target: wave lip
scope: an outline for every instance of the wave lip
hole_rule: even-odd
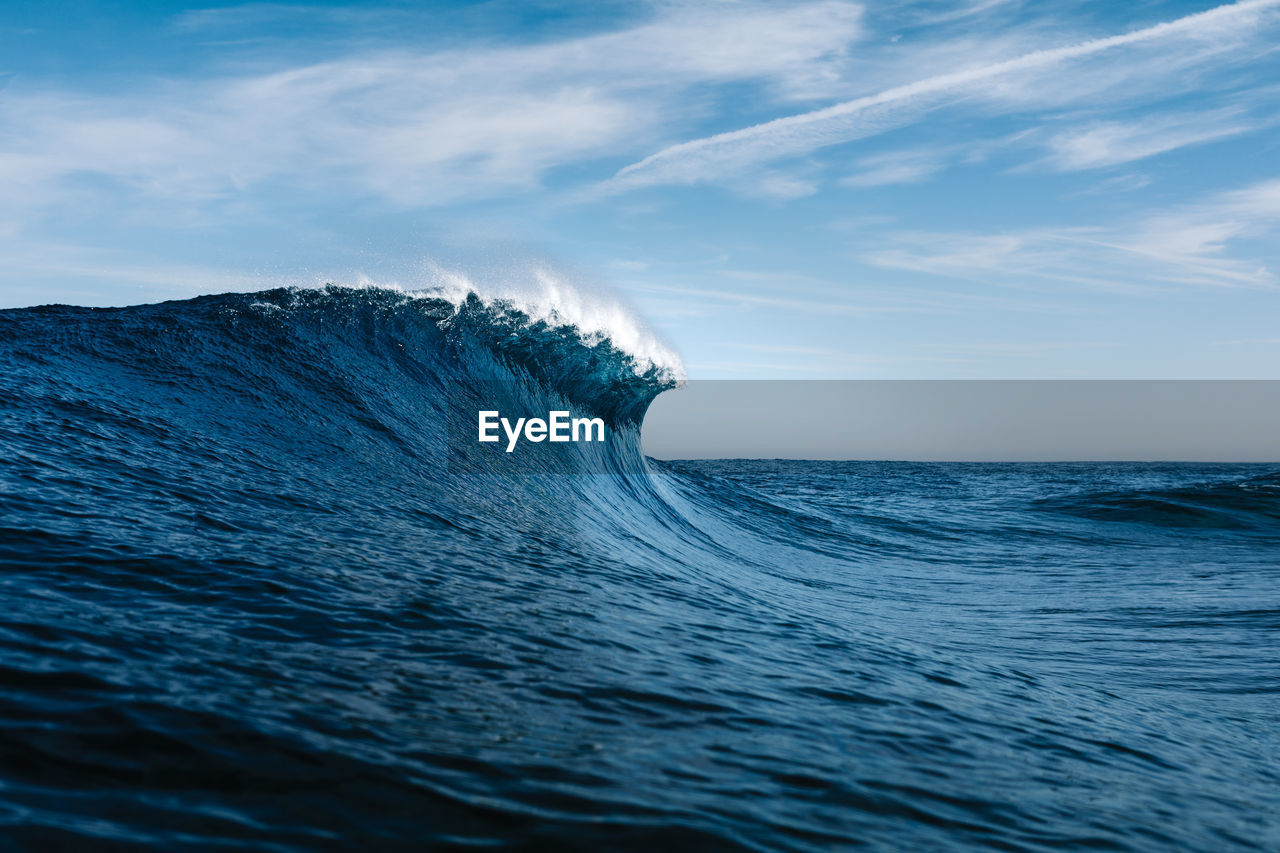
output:
[[[432,269],[431,282],[427,287],[412,292],[443,298],[460,307],[469,303],[473,298],[523,317],[533,324],[544,324],[548,327],[570,330],[587,345],[605,343],[630,356],[639,372],[650,372],[678,383],[685,380],[686,373],[679,355],[644,323],[635,312],[616,297],[601,290],[592,290],[577,286],[549,270],[535,267],[529,278],[479,283],[459,273],[437,267]]]
[[[482,347],[509,370],[515,381],[530,380],[602,417],[614,425],[639,425],[649,404],[659,393],[679,385],[672,368],[648,361],[618,348],[611,339],[596,335],[584,335],[577,326],[556,325],[557,316],[545,319],[529,314],[505,299],[485,301],[472,291],[464,297],[451,314],[439,318],[438,323],[448,339],[461,348]]]

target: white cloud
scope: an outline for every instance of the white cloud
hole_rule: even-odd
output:
[[[1224,109],[1197,114],[1183,114],[1149,117],[1140,120],[1119,122],[1098,122],[1054,134],[1047,144],[1051,152],[1050,163],[1059,170],[1089,169],[1123,164],[1188,146],[1239,135],[1256,129],[1259,124],[1248,119],[1237,109]]]
[[[769,293],[755,293],[740,289],[735,290],[691,287],[673,287],[661,285],[631,285],[627,290],[637,293],[675,294],[725,303],[740,308],[764,307],[828,315],[833,314],[848,314],[859,315],[871,313],[871,309],[854,304],[841,294],[832,294],[829,299],[799,297]]]
[[[1152,179],[1150,175],[1139,173],[1128,173],[1107,178],[1081,191],[1078,195],[1090,195],[1133,192],[1151,185]]]
[[[173,28],[180,32],[239,32],[249,28],[283,22],[303,21],[311,25],[321,22],[351,25],[362,22],[376,22],[385,20],[388,9],[367,9],[274,3],[251,3],[237,6],[184,10],[173,19]]]
[[[941,22],[988,14],[995,10],[1011,5],[1019,5],[1022,0],[969,0],[969,2],[959,3],[956,8],[950,11],[937,14],[928,20],[932,22]]]
[[[877,266],[1027,287],[1058,283],[1132,292],[1173,284],[1222,287],[1275,288],[1278,277],[1261,261],[1231,255],[1231,250],[1241,243],[1270,235],[1280,226],[1280,180],[1272,180],[1211,197],[1204,202],[1146,216],[1134,224],[1109,227],[1023,229],[994,234],[955,232],[902,232],[877,238],[884,247],[865,252],[863,259]]]
[[[187,298],[203,292],[252,291],[287,285],[314,286],[318,281],[245,272],[224,268],[158,260],[153,257],[138,257],[136,253],[92,248],[62,243],[40,243],[7,235],[0,228],[0,250],[6,261],[0,273],[0,308],[47,303],[52,299],[86,305],[122,305],[176,298]],[[48,289],[50,281],[57,284],[53,290]]]
[[[993,139],[978,139],[967,142],[902,149],[871,155],[857,160],[856,171],[838,182],[845,187],[862,188],[922,182],[957,163],[977,163],[989,160],[997,152],[1032,147],[1047,149],[1049,153],[1042,159],[1013,169],[1017,172],[1046,166],[1056,171],[1077,171],[1121,165],[1185,147],[1233,137],[1274,125],[1275,118],[1254,118],[1244,103],[1204,112],[1151,113],[1139,119],[1120,121],[1093,121],[1057,131],[1036,128]],[[1126,176],[1106,183],[1107,191],[1133,190],[1150,184],[1148,176]]]
[[[1075,309],[1063,303],[1041,299],[1033,300],[1005,295],[970,293],[952,289],[906,288],[895,285],[861,282],[859,277],[828,280],[790,272],[721,270],[717,273],[696,279],[696,283],[656,284],[651,277],[625,284],[626,290],[634,295],[679,296],[683,305],[692,301],[747,311],[765,309],[822,317],[843,316],[869,317],[893,314],[916,315],[957,315],[973,313],[987,314],[994,310],[1058,314]],[[724,281],[723,287],[706,287],[701,281]],[[679,281],[679,274],[662,278]]]
[[[1086,40],[1068,46],[1033,50],[1010,59],[984,63],[923,78],[827,107],[670,146],[620,170],[606,186],[614,190],[665,183],[695,183],[725,180],[763,163],[806,154],[824,147],[869,137],[914,122],[930,110],[961,101],[998,113],[1063,106],[1109,91],[1114,102],[1139,94],[1167,96],[1175,72],[1192,72],[1211,65],[1241,64],[1272,49],[1273,39],[1268,37],[1280,0],[1244,0],[1124,34]],[[991,44],[981,44],[982,55],[991,56]]]
[[[766,171],[740,180],[735,185],[735,189],[743,195],[779,200],[791,200],[811,195],[818,190],[817,181],[794,174],[790,174],[778,171]]]
[[[859,5],[828,0],[784,8],[755,3],[716,3],[667,7],[652,21],[623,30],[529,45],[505,45],[433,52],[383,51],[250,76],[144,82],[137,90],[117,97],[10,89],[0,101],[0,205],[27,209],[60,205],[90,177],[138,194],[185,203],[235,196],[271,183],[374,194],[404,205],[428,205],[535,187],[551,168],[636,149],[690,109],[681,98],[691,86],[754,80],[777,99],[803,98],[828,91],[846,47],[861,33]],[[186,27],[210,25],[209,15],[185,21]],[[253,7],[248,12],[274,14],[273,7]]]
[[[1197,284],[1247,286],[1275,286],[1277,276],[1261,262],[1229,257],[1227,251],[1232,243],[1264,236],[1274,232],[1280,221],[1280,178],[1255,184],[1240,190],[1220,194],[1201,205],[1188,207],[1151,217],[1139,224],[1132,234],[1104,246],[1169,266],[1168,280]]]
[[[945,162],[945,152],[925,149],[898,151],[863,158],[857,163],[859,171],[840,182],[847,186],[862,188],[924,181],[944,168]]]

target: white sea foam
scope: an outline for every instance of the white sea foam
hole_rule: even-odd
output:
[[[502,302],[537,320],[556,326],[572,327],[589,343],[606,340],[617,349],[633,357],[640,370],[655,368],[676,381],[683,382],[687,376],[679,355],[658,337],[628,305],[611,293],[579,284],[545,267],[532,266],[518,274],[504,276],[497,280],[477,281],[461,272],[433,265],[426,271],[426,281],[414,288],[398,283],[381,283],[362,277],[353,286],[391,289],[413,296],[443,298],[460,306],[472,292],[484,302]]]

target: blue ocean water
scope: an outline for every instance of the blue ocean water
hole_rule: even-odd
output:
[[[647,405],[672,379],[604,341],[474,298],[460,304],[376,290],[331,289],[219,296],[128,309],[38,308],[0,312],[0,845],[6,849],[305,850],[459,849],[568,850],[1280,849],[1280,474],[1275,466],[1099,464],[1022,465],[733,461],[659,463],[640,454],[639,425]],[[607,417],[612,440],[552,456],[485,454],[450,431],[496,393],[510,411],[566,407]]]

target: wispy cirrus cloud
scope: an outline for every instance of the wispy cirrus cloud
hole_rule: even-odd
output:
[[[1049,162],[1053,167],[1063,171],[1106,167],[1131,162],[1185,147],[1218,140],[1250,132],[1274,123],[1276,119],[1262,120],[1251,118],[1240,108],[1227,108],[1196,113],[1178,113],[1125,121],[1093,122],[1080,127],[1056,133],[1046,142],[1050,152]]]
[[[1030,152],[1044,152],[1041,157],[1012,167],[1011,171],[1026,172],[1047,169],[1062,173],[1106,168],[1132,163],[1162,154],[1255,132],[1277,125],[1277,118],[1244,103],[1221,108],[1196,112],[1162,112],[1158,110],[1122,120],[1078,120],[1064,128],[1065,119],[1000,138],[911,147],[860,157],[853,173],[838,181],[843,187],[866,188],[923,182],[958,164],[973,165],[990,161],[1002,154],[1004,163]],[[1150,177],[1123,176],[1104,185],[1107,192],[1139,188],[1150,183]]]
[[[537,188],[549,170],[635,149],[674,119],[700,109],[681,100],[691,87],[752,82],[766,100],[788,101],[828,91],[848,45],[861,34],[861,7],[853,3],[824,0],[782,8],[752,2],[664,6],[648,21],[606,32],[527,44],[492,44],[442,50],[387,48],[262,73],[135,79],[122,95],[13,87],[0,100],[0,194],[4,207],[28,210],[62,204],[103,183],[130,196],[189,204],[240,196],[272,186],[363,194],[406,206],[427,206]],[[280,7],[265,6],[221,12],[189,13],[178,22],[187,30],[226,27],[281,14]]]
[[[188,297],[211,291],[252,291],[287,285],[313,285],[321,282],[295,275],[281,276],[189,262],[160,260],[154,257],[139,259],[133,253],[61,242],[35,242],[26,239],[7,241],[10,237],[0,227],[0,246],[5,258],[4,273],[11,281],[0,288],[0,308],[55,302],[72,302],[83,305],[118,305]],[[112,287],[112,296],[104,298],[104,286]],[[58,286],[51,291],[50,282]]]
[[[823,148],[873,136],[912,123],[935,109],[963,102],[988,114],[1061,108],[1110,90],[1131,99],[1136,91],[1164,98],[1178,73],[1202,71],[1209,66],[1240,66],[1272,51],[1280,0],[1244,0],[1117,35],[1084,40],[1070,45],[1032,50],[1006,60],[978,64],[917,80],[830,106],[672,145],[619,170],[604,186],[613,192],[650,185],[719,182],[768,163],[809,154]],[[1147,140],[1149,150],[1160,150],[1158,142]]]
[[[917,148],[912,150],[890,152],[862,158],[855,173],[841,180],[842,185],[853,187],[874,187],[922,181],[942,170],[946,164],[946,149]]]
[[[248,28],[258,29],[275,24],[303,21],[310,26],[333,23],[349,26],[365,23],[385,23],[390,15],[394,22],[404,21],[407,10],[389,10],[385,7],[365,8],[346,6],[300,5],[278,3],[249,3],[241,5],[184,10],[173,16],[172,25],[177,32],[188,32],[241,34]]]
[[[1277,285],[1277,275],[1264,262],[1231,254],[1236,245],[1273,234],[1280,228],[1280,180],[1268,180],[1162,212],[1150,213],[1131,225],[1023,229],[989,233],[967,232],[902,232],[878,236],[881,247],[860,254],[863,260],[876,266],[1030,288],[1065,285],[1133,292],[1177,285],[1270,289]]]

